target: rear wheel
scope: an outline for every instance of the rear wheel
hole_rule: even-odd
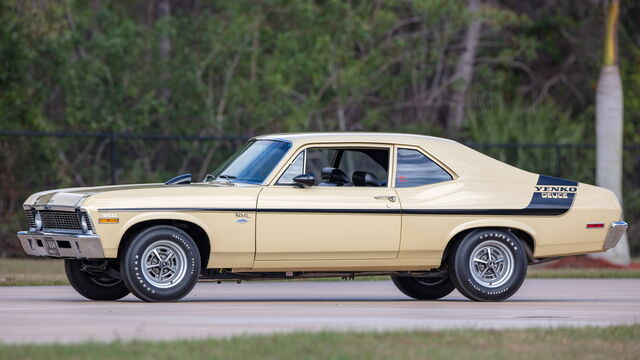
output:
[[[407,276],[400,276],[392,275],[391,279],[398,289],[406,295],[415,299],[422,300],[434,300],[439,299],[451,293],[455,288],[451,281],[447,276],[434,278],[422,278]]]
[[[509,231],[501,229],[482,229],[470,232],[454,249],[449,259],[448,269],[452,281],[458,291],[471,300],[480,301],[503,301],[512,296],[520,287],[526,277],[528,261],[524,245],[514,234]]]
[[[133,294],[142,300],[150,302],[159,301],[173,301],[178,300],[187,295],[193,288],[198,280],[200,268],[200,255],[196,243],[187,233],[175,227],[162,225],[149,228],[136,235],[125,251],[120,263],[122,276],[126,285]]]
[[[130,292],[122,280],[117,278],[109,273],[114,271],[115,264],[111,261],[94,261],[74,259],[65,259],[65,270],[67,278],[74,289],[83,296],[92,300],[117,300],[129,294]]]

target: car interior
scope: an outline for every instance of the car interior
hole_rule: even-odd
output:
[[[344,186],[367,187],[382,187],[387,186],[389,158],[389,150],[377,148],[313,148],[307,150],[306,173],[312,173],[318,182],[316,186]]]

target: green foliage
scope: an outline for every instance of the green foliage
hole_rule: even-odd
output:
[[[488,154],[500,160],[529,171],[566,177],[585,182],[593,182],[593,165],[585,166],[585,164],[593,164],[592,154],[586,154],[571,148],[563,148],[561,144],[571,144],[590,143],[589,139],[591,134],[586,131],[587,125],[579,119],[572,118],[569,112],[561,109],[555,104],[549,100],[535,106],[524,104],[520,99],[508,104],[503,99],[498,99],[478,107],[476,111],[468,115],[467,130],[468,136],[473,143],[482,144],[533,144],[542,146],[492,148],[485,150]],[[574,161],[579,155],[588,156],[580,161]]]
[[[75,0],[5,0],[0,2],[0,129],[58,131],[119,132],[247,137],[266,132],[355,130],[407,132],[445,136],[454,91],[461,88],[455,73],[464,50],[464,36],[468,23],[479,18],[483,23],[473,67],[473,80],[466,100],[469,123],[464,134],[448,134],[472,142],[567,143],[593,142],[593,96],[600,64],[602,16],[591,3],[575,1],[533,6],[526,2],[509,1],[485,2],[475,18],[464,0],[322,1],[269,0],[265,1],[169,1],[171,15],[159,16],[156,6],[163,1],[91,2]],[[19,213],[21,201],[32,191],[67,186],[106,184],[109,180],[109,139],[0,138],[0,241],[12,241],[18,222],[24,221]],[[234,143],[189,141],[159,142],[133,140],[118,142],[117,181],[122,182],[161,181],[179,172],[191,172],[200,177],[233,151]],[[640,143],[640,68],[637,20],[640,8],[623,4],[620,41],[621,65],[625,90],[625,140],[629,143]],[[549,149],[502,150],[489,153],[513,164],[538,172],[592,182],[593,175],[593,152]],[[638,166],[637,153],[625,161],[625,196],[632,196],[627,203],[637,204]],[[626,213],[638,218],[640,209],[634,205]],[[640,247],[640,227],[632,232]]]

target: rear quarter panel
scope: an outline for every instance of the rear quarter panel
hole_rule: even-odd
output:
[[[531,203],[538,175],[531,174],[519,178],[517,182],[488,181],[478,181],[459,179],[446,183],[436,184],[415,188],[397,189],[403,210],[401,245],[398,257],[402,259],[417,258],[427,259],[429,263],[439,265],[444,250],[450,240],[465,230],[484,227],[501,227],[518,229],[527,233],[534,239],[534,257],[547,257],[603,251],[603,244],[610,223],[620,219],[621,213],[619,204],[613,193],[605,189],[586,184],[578,184],[576,194],[569,209],[561,215],[526,215],[526,211],[518,214],[518,210],[524,209]],[[491,210],[515,210],[514,214],[493,215]],[[587,223],[603,223],[606,227],[598,229],[587,229]],[[424,210],[423,214],[408,211]],[[446,214],[453,209],[456,214]],[[486,210],[487,214],[481,214]]]

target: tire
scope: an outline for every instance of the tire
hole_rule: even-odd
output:
[[[526,276],[528,263],[524,244],[511,232],[501,229],[479,229],[471,232],[454,248],[448,262],[450,277],[457,290],[466,297],[475,301],[504,301],[513,295],[521,286]]]
[[[436,300],[446,296],[454,290],[454,285],[448,277],[438,278],[418,278],[407,276],[400,276],[392,275],[391,278],[396,287],[403,293],[408,296],[418,300]]]
[[[187,295],[193,288],[197,282],[199,275],[201,263],[199,251],[195,242],[187,233],[177,228],[170,226],[161,225],[148,228],[135,236],[120,259],[120,266],[123,280],[128,289],[138,298],[146,302],[169,301],[176,301]]]
[[[102,301],[112,301],[120,299],[131,293],[122,280],[116,279],[98,271],[87,271],[87,268],[91,268],[91,264],[87,261],[76,259],[65,259],[65,270],[67,278],[73,288],[80,294],[88,299]],[[98,263],[105,263],[103,262],[95,262]]]

